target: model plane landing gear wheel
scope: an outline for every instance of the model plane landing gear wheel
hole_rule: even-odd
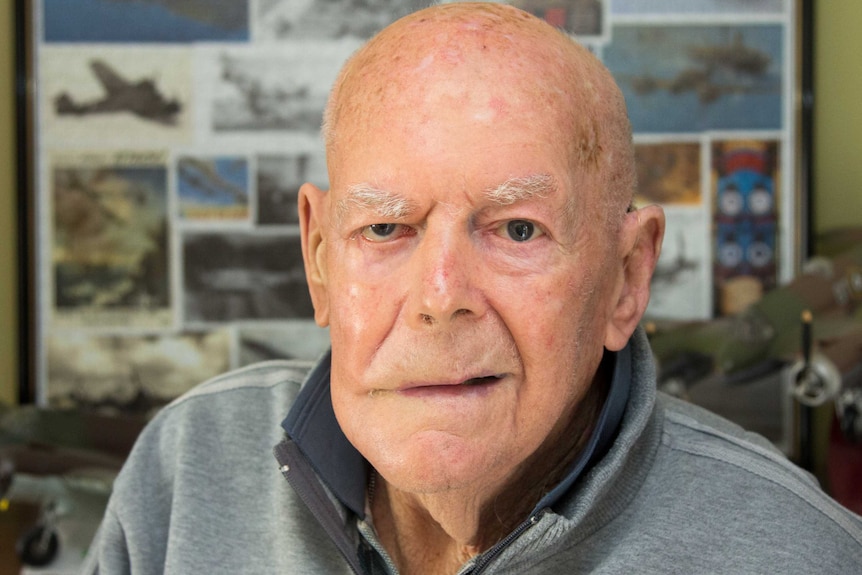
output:
[[[44,566],[49,564],[56,558],[59,548],[59,542],[57,534],[54,530],[47,526],[41,525],[36,525],[21,536],[18,541],[16,548],[20,559],[22,563],[29,566],[38,567]]]

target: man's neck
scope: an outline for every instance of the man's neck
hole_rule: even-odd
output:
[[[429,495],[418,495],[400,491],[378,475],[370,505],[377,535],[402,574],[455,574],[468,559],[489,549],[528,518],[530,512],[546,493],[562,480],[587,442],[598,418],[607,393],[609,374],[600,373],[596,381],[570,417],[552,433],[540,448],[520,466],[503,487],[492,493],[460,491]]]

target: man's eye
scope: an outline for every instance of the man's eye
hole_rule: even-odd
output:
[[[503,225],[500,229],[501,234],[505,234],[509,238],[517,242],[526,242],[542,234],[541,230],[536,228],[535,224],[526,220],[511,220]]]
[[[399,224],[389,223],[377,223],[365,227],[362,231],[362,236],[371,241],[378,242],[394,239],[395,235],[399,228]]]

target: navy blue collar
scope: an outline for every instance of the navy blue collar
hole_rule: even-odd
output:
[[[317,474],[338,499],[359,517],[364,518],[365,495],[370,466],[364,458],[347,439],[337,422],[332,405],[330,389],[331,352],[327,352],[307,377],[302,388],[282,425],[287,434],[309,461]]]
[[[328,352],[310,373],[282,425],[287,434],[309,461],[317,474],[332,493],[357,516],[364,519],[366,489],[370,465],[345,437],[336,420],[332,405],[330,391],[330,373],[331,357]],[[629,395],[631,376],[631,343],[616,354],[607,352],[606,360],[613,362],[613,374],[608,394],[591,437],[565,478],[539,502],[534,511],[550,507],[568,491],[580,475],[606,453],[613,441],[623,416]]]

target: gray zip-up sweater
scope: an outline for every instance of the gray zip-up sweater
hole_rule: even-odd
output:
[[[510,537],[462,567],[462,573],[504,574],[647,573],[791,573],[862,574],[862,520],[827,497],[811,477],[791,464],[765,440],[705,411],[656,393],[651,356],[645,336],[639,330],[626,350],[615,355],[612,387],[593,439],[564,482],[546,496]],[[269,362],[228,374],[202,385],[165,408],[144,431],[118,479],[99,533],[83,572],[111,574],[278,573],[307,574],[395,572],[363,511],[368,465],[338,430],[329,402],[327,357],[316,368],[291,362]]]

